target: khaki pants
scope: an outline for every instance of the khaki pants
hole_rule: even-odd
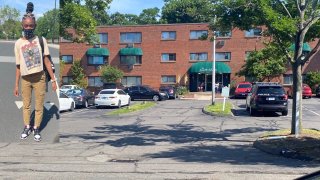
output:
[[[35,121],[34,126],[39,127],[41,123],[43,116],[44,101],[46,89],[46,79],[45,74],[42,70],[42,72],[24,76],[22,76],[21,87],[22,96],[23,104],[23,116],[24,124],[26,125],[30,125],[31,107],[32,94],[32,90],[34,90],[35,102]]]

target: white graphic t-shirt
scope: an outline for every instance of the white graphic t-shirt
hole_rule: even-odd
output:
[[[20,65],[20,68],[21,76],[23,76],[43,71],[43,64],[41,47],[39,41],[38,37],[37,37],[32,40],[25,40],[21,38],[20,39],[16,41],[14,50],[15,52],[16,61],[16,65]],[[49,55],[49,50],[45,38],[43,38],[44,49],[44,53],[45,55]]]

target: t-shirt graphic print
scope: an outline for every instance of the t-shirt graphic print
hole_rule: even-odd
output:
[[[35,38],[31,40],[28,40],[21,38],[16,41],[14,50],[16,59],[16,65],[20,65],[20,68],[21,76],[25,76],[31,74],[37,73],[43,71],[43,67],[42,52],[38,37]],[[44,55],[49,55],[49,49],[45,38],[43,38],[44,48]]]
[[[27,69],[30,70],[33,68],[36,68],[43,65],[41,63],[42,57],[41,59],[40,51],[39,49],[36,41],[34,41],[21,47],[21,49],[24,59],[26,66]]]

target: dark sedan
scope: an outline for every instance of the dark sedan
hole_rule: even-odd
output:
[[[316,96],[319,97],[320,97],[320,86],[319,84],[316,90]]]
[[[168,95],[170,100],[171,99],[175,99],[177,97],[176,93],[177,95],[175,87],[171,86],[161,86],[159,89],[160,92],[166,92]]]
[[[93,93],[85,89],[75,89],[73,90],[69,90],[65,93],[70,97],[73,98],[75,102],[77,107],[82,107],[86,108],[90,105],[94,105],[94,103],[95,97]]]
[[[155,101],[159,101],[164,100],[167,98],[167,94],[166,93],[162,93],[153,89],[148,86],[138,85],[140,86],[133,86],[125,88],[124,91],[130,95],[132,101],[133,100],[138,100],[136,99],[144,100],[146,99]]]

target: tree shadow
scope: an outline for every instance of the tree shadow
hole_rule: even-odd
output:
[[[200,126],[196,126],[192,124],[173,124],[161,129],[146,125],[136,124],[132,124],[130,125],[106,125],[97,127],[87,134],[71,135],[61,135],[60,138],[66,138],[73,137],[80,138],[84,140],[92,140],[98,143],[115,147],[138,146],[157,146],[158,143],[174,144],[179,147],[165,151],[145,154],[144,157],[149,158],[168,158],[183,162],[212,163],[217,162],[241,165],[269,164],[283,166],[295,167],[304,165],[303,161],[299,164],[288,163],[288,160],[284,158],[282,159],[276,156],[266,155],[252,146],[253,140],[247,140],[239,137],[266,131],[275,130],[270,128],[252,127],[229,129],[220,132],[218,131],[206,131]],[[110,140],[110,136],[115,139]],[[182,147],[178,145],[187,145]]]

